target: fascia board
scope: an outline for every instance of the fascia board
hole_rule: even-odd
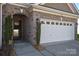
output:
[[[41,6],[36,5],[32,5],[33,7],[33,11],[37,11],[46,13],[58,15],[63,16],[75,18],[79,18],[79,15],[74,14],[62,11],[49,8]]]

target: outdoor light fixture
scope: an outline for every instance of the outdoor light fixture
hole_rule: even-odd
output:
[[[20,12],[23,13],[23,9],[20,9]]]
[[[61,22],[63,18],[61,16]]]

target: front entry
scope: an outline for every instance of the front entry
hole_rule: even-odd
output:
[[[26,16],[21,14],[15,14],[13,17],[14,21],[14,25],[13,34],[14,41],[17,40],[25,40],[24,35],[24,23],[25,25],[24,21],[26,20]]]

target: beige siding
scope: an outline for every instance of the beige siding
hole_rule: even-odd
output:
[[[43,6],[55,9],[67,12],[73,13],[67,4],[68,3],[47,3],[44,5]],[[76,14],[78,12],[73,8]]]

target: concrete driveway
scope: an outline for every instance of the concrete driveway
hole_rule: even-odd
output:
[[[73,41],[69,41],[57,42],[44,45],[46,51],[47,51],[51,54],[55,56],[79,56],[79,42],[75,40],[71,40]]]
[[[40,51],[36,50],[30,43],[26,42],[22,42],[22,41],[18,43],[15,43],[14,47],[15,47],[17,57],[18,56],[79,56],[79,42],[78,42],[74,40],[70,41],[68,41],[58,42],[46,44],[43,45],[44,49],[45,50]]]

